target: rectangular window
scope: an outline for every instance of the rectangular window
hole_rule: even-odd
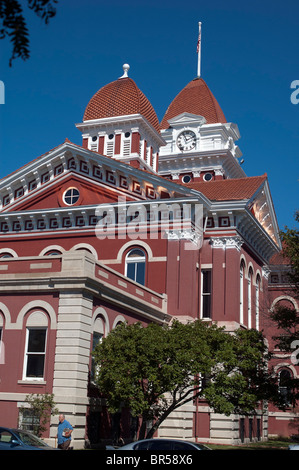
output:
[[[211,300],[212,294],[212,271],[210,270],[202,270],[201,275],[201,318],[211,318]]]
[[[40,421],[39,417],[34,410],[28,409],[23,409],[23,410],[19,415],[19,427],[24,430],[27,431],[31,432],[37,435],[39,430],[40,425]]]
[[[126,272],[127,277],[140,284],[144,285],[145,281],[145,263],[143,262],[138,262],[132,263],[132,262],[127,264],[127,274]]]
[[[24,379],[43,379],[44,373],[45,356],[46,348],[46,338],[47,328],[27,328],[26,347],[25,353],[24,374]]]

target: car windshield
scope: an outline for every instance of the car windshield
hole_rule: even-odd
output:
[[[203,444],[193,442],[192,444],[202,450],[210,450],[208,447]]]
[[[18,430],[19,431],[15,432],[18,436],[19,438],[24,444],[36,447],[47,447],[47,444],[43,441],[37,437],[27,432]]]

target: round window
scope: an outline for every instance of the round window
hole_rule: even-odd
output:
[[[189,175],[184,175],[182,179],[183,182],[185,183],[189,183],[191,180],[191,176]]]
[[[210,173],[206,173],[203,178],[205,182],[206,181],[211,181],[213,177],[214,176]]]
[[[70,188],[66,190],[63,196],[64,203],[68,205],[74,205],[79,199],[80,194],[78,189],[76,188]]]

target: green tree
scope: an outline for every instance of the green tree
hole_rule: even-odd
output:
[[[24,415],[28,414],[31,421],[31,427],[36,435],[40,437],[46,429],[51,415],[55,415],[59,412],[54,401],[54,394],[31,394],[26,396],[25,403],[28,405],[20,407],[20,412]]]
[[[0,0],[0,39],[3,39],[8,36],[13,46],[12,55],[8,64],[11,66],[14,59],[18,57],[22,58],[24,60],[28,59],[30,55],[29,42],[29,34],[23,12],[23,8],[20,1],[14,0]],[[27,0],[27,6],[43,20],[47,25],[51,17],[56,15],[56,9],[54,6],[58,0]]]
[[[271,313],[271,318],[276,324],[280,333],[272,338],[277,342],[276,345],[283,351],[292,351],[294,343],[298,348],[299,334],[299,313],[295,307],[289,307],[278,304]],[[281,231],[281,236],[283,247],[282,255],[289,261],[289,269],[288,276],[289,280],[288,291],[287,293],[292,295],[295,299],[299,301],[299,230],[285,227],[285,231]],[[299,223],[299,211],[295,215],[295,220]]]
[[[171,325],[162,327],[156,324],[150,324],[144,328],[139,322],[131,325],[122,324],[110,332],[97,347],[94,352],[95,363],[99,366],[96,380],[100,390],[107,399],[108,408],[111,413],[117,412],[121,405],[128,407],[133,415],[143,417],[139,438],[145,437],[146,423],[151,420],[155,423],[147,433],[146,437],[152,437],[156,430],[172,411],[197,397],[206,399],[216,412],[223,413],[228,415],[234,412],[253,413],[260,400],[277,398],[277,387],[267,370],[267,362],[266,351],[262,335],[254,330],[239,330],[231,335],[215,325],[200,321],[185,324],[175,321]]]

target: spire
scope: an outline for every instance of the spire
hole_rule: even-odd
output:
[[[123,74],[120,78],[127,78],[128,76],[128,71],[130,68],[129,64],[123,64],[123,69],[124,73]]]
[[[200,78],[201,74],[201,25],[202,23],[200,22],[198,23],[199,27],[199,32],[197,44],[198,64],[197,67],[197,77]]]

